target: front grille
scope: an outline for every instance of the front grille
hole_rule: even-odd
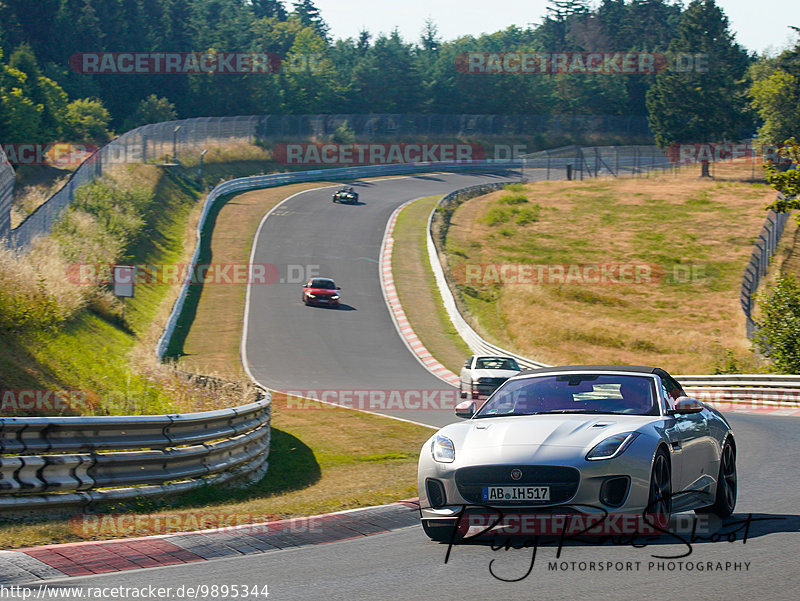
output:
[[[518,465],[496,465],[492,466],[474,466],[462,468],[456,471],[455,480],[461,496],[470,503],[481,505],[487,503],[481,499],[483,486],[550,486],[550,501],[492,501],[492,505],[524,506],[543,505],[565,503],[575,495],[580,481],[580,472],[576,468],[557,466]],[[514,468],[521,470],[523,476],[518,480],[511,479],[511,472]]]
[[[492,378],[482,378],[478,385],[493,386],[497,387],[505,382],[509,378],[503,377],[494,377]]]
[[[482,380],[489,380],[485,382],[480,382],[475,385],[479,393],[487,396],[494,392],[495,390],[507,380],[507,378],[499,377],[494,378],[482,378]]]

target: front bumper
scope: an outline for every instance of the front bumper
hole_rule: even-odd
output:
[[[341,300],[337,299],[313,298],[307,298],[307,302],[314,305],[321,306],[339,306]]]
[[[550,447],[535,460],[522,461],[522,455],[507,463],[479,465],[462,465],[457,462],[448,464],[435,462],[425,448],[420,458],[418,485],[422,519],[442,520],[455,519],[466,509],[493,509],[503,513],[556,513],[561,512],[586,514],[621,513],[641,514],[648,506],[652,455],[643,445],[636,450],[634,444],[618,457],[600,461],[589,461],[584,458],[584,451],[563,447]],[[481,497],[482,486],[551,486],[551,500],[538,502],[513,501],[507,502],[483,501]],[[524,473],[520,480],[512,480],[510,474],[513,469],[518,469]],[[618,479],[626,479],[626,489],[620,495]],[[438,493],[431,498],[431,481],[435,483]],[[543,456],[549,456],[550,461],[542,461]]]

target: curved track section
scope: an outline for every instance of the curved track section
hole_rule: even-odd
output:
[[[80,592],[61,594],[62,599],[82,598],[101,587],[208,587],[197,598],[221,598],[219,586],[239,586],[239,597],[262,598],[265,584],[272,598],[285,600],[526,599],[714,599],[796,599],[800,581],[796,560],[800,529],[800,489],[797,485],[797,467],[800,463],[800,419],[729,414],[737,438],[739,478],[738,512],[722,528],[733,535],[715,543],[701,538],[688,545],[666,538],[636,549],[627,541],[584,544],[567,543],[563,550],[549,543],[537,549],[495,549],[482,543],[454,546],[446,564],[448,546],[429,541],[419,525],[359,539],[179,565],[49,582],[50,586],[76,587]],[[364,206],[331,205],[329,189],[305,192],[286,201],[263,223],[252,261],[276,264],[282,274],[287,266],[317,265],[341,284],[346,308],[333,310],[305,307],[300,301],[300,285],[288,282],[251,287],[245,352],[252,374],[265,385],[280,390],[337,389],[448,389],[413,358],[395,330],[379,285],[377,259],[386,221],[395,207],[408,199],[442,193],[499,176],[436,175],[358,184]],[[437,426],[452,420],[451,411],[384,411],[389,414]],[[242,586],[261,595],[241,595]]]
[[[273,210],[259,228],[251,263],[276,265],[280,278],[275,284],[250,286],[244,353],[247,369],[259,383],[274,390],[309,394],[313,398],[341,398],[340,403],[438,427],[454,421],[452,410],[441,410],[445,393],[453,404],[453,388],[426,370],[406,346],[396,330],[382,293],[379,276],[380,248],[386,225],[395,208],[411,199],[440,194],[483,182],[510,180],[510,174],[434,174],[353,184],[360,196],[361,205],[331,203],[331,187],[312,190],[293,196]],[[338,309],[305,306],[301,301],[299,274],[315,274],[332,277],[342,289],[342,306]],[[412,399],[401,410],[397,398]],[[408,395],[394,393],[409,390]]]

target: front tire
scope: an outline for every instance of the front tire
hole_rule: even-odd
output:
[[[706,507],[696,510],[696,513],[712,513],[721,518],[726,518],[732,515],[736,505],[738,485],[737,483],[736,460],[736,453],[734,445],[728,440],[725,441],[720,460],[720,467],[717,482],[715,501],[711,506]]]
[[[651,474],[647,513],[656,515],[660,527],[665,528],[668,526],[671,514],[672,505],[671,470],[668,453],[661,447],[657,452],[654,459]]]

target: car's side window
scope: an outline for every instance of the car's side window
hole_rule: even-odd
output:
[[[665,412],[669,410],[674,408],[674,399],[672,395],[668,392],[667,388],[664,383],[663,378],[661,381],[661,390],[662,406]]]

